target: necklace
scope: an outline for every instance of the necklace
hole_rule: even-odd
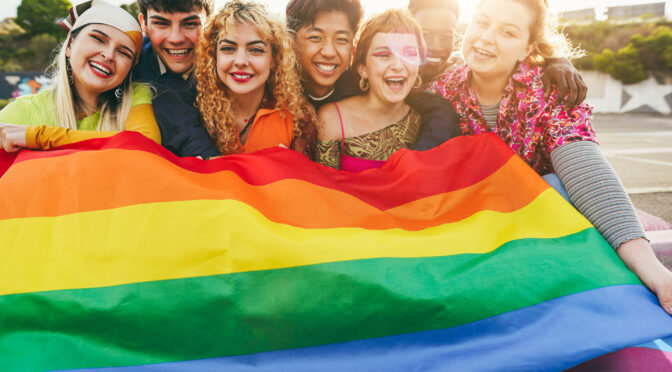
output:
[[[315,97],[308,93],[305,94],[311,99],[311,100],[319,102],[324,100],[331,96],[334,92],[335,90],[335,86],[332,90],[325,95],[321,97]]]
[[[254,121],[254,119],[256,115],[256,112],[252,117],[251,119],[244,119],[244,123],[246,123],[244,127],[239,133],[239,137],[243,135],[248,129]]]

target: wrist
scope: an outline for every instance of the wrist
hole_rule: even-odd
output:
[[[655,291],[655,282],[663,276],[672,276],[669,270],[663,266],[656,256],[648,241],[644,238],[636,238],[623,243],[616,248],[616,252],[629,269],[638,276],[646,286]]]

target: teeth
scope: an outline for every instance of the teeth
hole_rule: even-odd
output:
[[[405,80],[405,78],[389,78],[391,79],[386,79],[387,82],[396,83],[403,83]]]
[[[240,79],[247,79],[252,77],[252,75],[246,74],[232,74],[235,78]]]
[[[101,72],[106,75],[110,75],[112,71],[99,64],[95,62],[91,61],[90,64],[93,68]]]
[[[187,48],[184,49],[165,49],[167,53],[173,56],[180,57],[185,55],[191,50]]]
[[[474,47],[473,49],[478,53],[487,56],[493,56],[495,55],[486,50],[480,48]]]
[[[438,57],[431,57],[427,56],[426,59],[429,63],[438,63],[442,61],[442,58]]]
[[[336,69],[336,65],[331,64],[327,64],[315,63],[315,65],[318,69],[319,70],[323,71],[328,72],[334,71]]]

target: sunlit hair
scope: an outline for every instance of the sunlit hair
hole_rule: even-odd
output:
[[[459,17],[459,4],[457,0],[409,0],[408,9],[413,15],[422,10],[443,9],[450,11],[455,14],[457,20]]]
[[[533,18],[529,26],[530,35],[529,44],[534,44],[534,48],[526,60],[531,65],[543,65],[548,58],[556,58],[563,57],[571,59],[582,56],[584,54],[580,49],[573,47],[564,34],[560,32],[557,18],[548,12],[548,4],[547,0],[505,0],[508,1],[515,1],[523,5],[531,11]],[[506,1],[504,0],[481,0],[479,6],[487,1]]]
[[[69,82],[66,52],[67,48],[86,25],[70,32],[60,47],[57,57],[49,68],[49,74],[51,78],[54,97],[56,104],[56,125],[62,127],[73,129],[77,129],[77,118],[85,113],[81,105],[81,101],[74,88]],[[124,131],[125,123],[132,106],[132,92],[131,75],[130,70],[126,77],[119,86],[123,93],[121,100],[115,97],[116,87],[99,95],[97,102],[97,108],[100,114],[97,130],[104,131]]]
[[[288,111],[293,115],[295,138],[300,135],[299,123],[301,119],[307,118],[314,120],[314,111],[303,95],[298,70],[298,62],[293,50],[293,38],[288,34],[282,21],[272,18],[264,6],[258,3],[235,0],[229,2],[216,14],[207,21],[196,48],[195,69],[198,91],[197,102],[201,115],[202,122],[221,154],[229,154],[242,152],[237,140],[232,103],[228,89],[221,82],[216,73],[216,46],[221,37],[234,31],[238,26],[247,24],[255,27],[263,38],[271,47],[272,57],[271,72],[265,87],[265,95],[274,98],[276,108]]]
[[[422,34],[422,30],[409,11],[405,9],[395,8],[372,16],[365,21],[361,28],[356,41],[351,65],[354,71],[358,71],[357,66],[365,64],[366,56],[373,38],[377,33],[385,33],[414,34],[417,40],[420,60],[424,60],[426,53],[426,46]]]

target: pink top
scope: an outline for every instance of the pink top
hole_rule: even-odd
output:
[[[543,175],[554,171],[550,159],[550,152],[568,142],[587,140],[597,142],[597,138],[591,123],[592,107],[584,103],[568,111],[563,102],[555,104],[558,90],[554,89],[548,99],[544,98],[542,79],[543,71],[541,67],[533,68],[522,62],[511,77],[506,87],[500,104],[495,132],[501,138],[538,173]],[[463,135],[478,134],[491,131],[482,114],[479,102],[469,83],[470,69],[466,64],[442,75],[429,88],[452,102],[458,115]]]
[[[364,159],[346,155],[345,152],[345,139],[343,123],[339,107],[335,102],[334,105],[336,107],[339,117],[342,135],[341,149],[340,166],[341,170],[353,172],[358,172],[369,169],[382,167],[381,166],[386,162],[381,160]]]

